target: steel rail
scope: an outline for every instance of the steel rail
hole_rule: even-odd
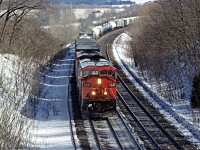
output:
[[[98,139],[98,137],[95,129],[94,124],[93,124],[91,119],[89,119],[89,123],[94,134],[94,136],[97,146],[99,150],[102,150],[100,143]]]
[[[161,126],[163,125],[159,125],[161,124],[156,121],[156,120],[148,111],[138,99],[131,91],[129,88],[118,74],[118,78],[119,80],[131,96],[136,102],[140,107],[149,117],[159,128],[167,137],[167,138],[171,140],[176,147],[180,150],[184,150],[184,149],[181,145],[177,143],[175,139]]]
[[[115,138],[117,143],[121,150],[125,150],[124,149],[120,142],[118,137],[115,132],[114,129],[111,124],[109,120],[108,119],[107,117],[106,120],[109,127],[111,130],[111,131],[113,134]]]
[[[137,103],[142,109],[149,117],[159,128],[168,138],[169,139],[170,139],[177,148],[181,150],[185,150],[184,149],[181,145],[177,143],[175,139],[162,127],[163,126],[159,124],[156,120],[148,111],[141,103],[137,98],[131,91],[119,75],[117,75],[117,79],[119,79],[119,80],[128,92]],[[117,34],[114,34],[109,40],[106,46],[107,47],[106,50],[106,54],[109,61],[110,61],[110,58],[108,52],[108,48],[111,40],[116,37]],[[150,139],[154,144],[156,148],[160,149],[158,145],[152,137],[149,137]],[[133,77],[132,73],[125,63],[122,61],[123,64],[127,70],[132,76]],[[117,92],[119,97],[121,97],[122,98],[120,94],[118,93],[120,92]],[[131,114],[133,114],[133,113],[130,109],[130,108],[126,107],[129,108],[127,109],[131,111]],[[136,119],[138,123],[139,123],[138,121],[140,120]],[[148,136],[151,134],[147,134]],[[137,116],[133,115],[135,116],[134,118]],[[127,104],[125,105],[127,106]]]
[[[128,105],[118,91],[117,90],[117,94],[120,99],[120,100],[126,108],[131,116],[135,120],[137,124],[142,130],[150,140],[152,144],[153,144],[155,149],[157,150],[161,150],[161,149],[157,143],[147,130],[145,128],[139,120],[132,111]]]
[[[144,132],[148,135],[149,139],[153,142],[156,148],[156,149],[160,150],[159,146],[158,145],[151,136],[148,132],[142,125],[143,124],[139,123],[137,124],[141,126],[142,126],[143,132]],[[106,55],[108,60],[110,61],[110,56],[109,58],[108,50],[111,40],[115,38],[118,34],[114,34],[109,40],[106,46]],[[139,149],[142,149],[139,144],[135,139],[131,133],[129,131],[129,133],[131,136],[136,145]],[[128,110],[129,111],[131,112],[128,112],[132,114],[130,115],[138,121],[136,122],[140,122],[139,121],[130,109],[126,103],[125,105],[127,106]],[[120,118],[124,124],[124,122],[122,118],[121,116]],[[129,130],[126,124],[125,126],[127,130]],[[117,113],[119,117],[119,115],[121,114]],[[123,99],[122,96],[121,98]]]
[[[124,125],[130,136],[132,140],[135,144],[137,148],[135,149],[138,150],[142,150],[145,148],[142,148],[131,132],[132,132],[130,128],[124,120],[122,116],[118,110],[116,110],[116,112],[120,119]]]
[[[72,111],[70,106],[71,104],[69,100],[70,93],[69,95],[70,91],[69,88],[70,90],[70,85],[72,84],[69,84],[69,79],[68,81],[68,91],[67,98],[68,108],[69,114],[69,118],[70,122],[69,120],[70,127],[70,131],[72,136],[71,137],[72,142],[75,150],[77,149],[74,137],[73,127],[71,126],[73,126],[72,119],[72,114],[71,113]],[[70,75],[70,72],[68,72],[68,75]]]
[[[109,61],[110,61],[110,58],[108,52],[108,48],[112,39],[113,39],[119,34],[114,34],[109,40],[106,46],[106,55]]]

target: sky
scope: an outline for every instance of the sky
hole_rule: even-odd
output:
[[[153,1],[151,0],[133,0],[138,4],[144,3],[150,1]]]

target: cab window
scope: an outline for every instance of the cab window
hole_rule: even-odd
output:
[[[108,75],[114,78],[115,78],[115,71],[113,70],[108,70]]]
[[[107,74],[107,70],[101,70],[100,73],[101,76],[106,76]]]
[[[98,75],[98,70],[92,70],[92,75]]]
[[[83,73],[83,77],[86,77],[90,75],[90,70],[84,70]]]

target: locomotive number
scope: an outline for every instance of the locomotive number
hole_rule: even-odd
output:
[[[84,86],[88,87],[91,86],[91,84],[86,82],[87,83],[83,83],[83,87]]]

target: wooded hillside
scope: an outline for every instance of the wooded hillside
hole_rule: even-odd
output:
[[[141,13],[141,17],[136,24],[132,27],[132,50],[131,52],[136,64],[137,64],[143,73],[143,76],[147,76],[146,80],[147,79],[152,83],[156,81],[158,83],[159,87],[158,87],[163,96],[170,100],[189,99],[191,95],[192,83],[194,76],[199,73],[200,69],[200,24],[200,1],[196,0],[181,0],[177,1],[165,0],[159,0],[157,1],[146,5]],[[161,82],[166,82],[166,85],[161,84]]]

